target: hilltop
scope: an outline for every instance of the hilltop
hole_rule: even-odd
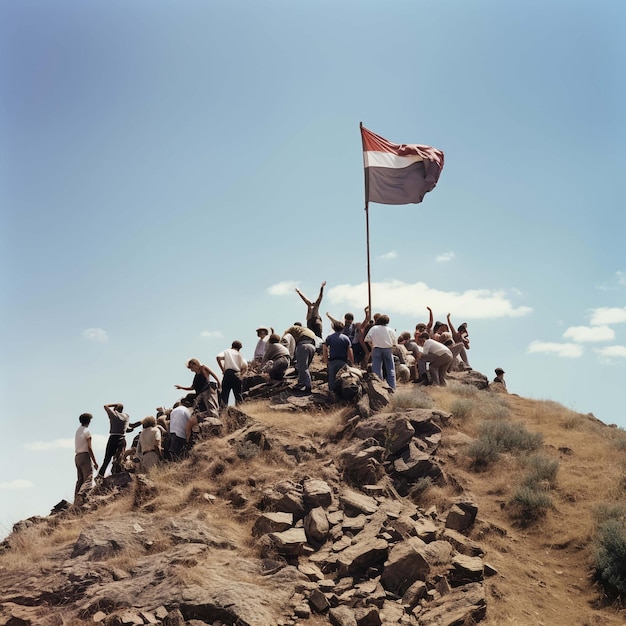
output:
[[[0,625],[181,624],[296,625],[454,624],[580,626],[625,624],[626,615],[608,603],[592,576],[599,513],[625,504],[626,433],[589,415],[578,414],[552,401],[531,400],[490,390],[480,373],[456,373],[447,389],[402,384],[393,395],[379,381],[366,377],[368,405],[328,403],[320,370],[315,372],[317,392],[304,401],[279,388],[224,412],[219,423],[210,425],[184,461],[159,466],[146,475],[122,474],[107,478],[82,507],[61,507],[49,516],[19,522],[4,543],[0,561]]]

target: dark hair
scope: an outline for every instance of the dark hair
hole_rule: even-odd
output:
[[[385,314],[381,314],[376,321],[377,326],[378,325],[385,325],[389,324],[390,320],[389,316]]]
[[[274,344],[279,343],[281,338],[280,337],[278,334],[274,333],[269,336],[268,343],[270,343]]]
[[[353,320],[354,320],[354,315],[351,313],[349,312],[344,315],[344,319]]]
[[[406,331],[402,333],[401,333],[399,337],[398,336],[398,341],[405,341],[410,340],[411,336],[410,332]]]
[[[84,413],[79,416],[79,420],[80,424],[87,427],[93,418],[92,414],[88,413]]]
[[[240,350],[242,347],[242,343],[238,340],[236,340],[232,342],[231,348],[233,349]]]
[[[344,326],[342,322],[338,321],[334,321],[332,325],[333,330],[339,332],[341,332],[342,331]]]
[[[428,332],[422,332],[419,336],[420,339],[425,339],[425,340],[430,338],[430,336]]]

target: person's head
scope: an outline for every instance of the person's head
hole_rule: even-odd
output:
[[[277,333],[274,333],[270,335],[268,339],[268,343],[273,344],[279,343],[281,338],[280,337]]]
[[[389,316],[385,314],[381,314],[376,321],[377,326],[378,325],[385,325],[389,324],[390,320]]]
[[[196,372],[200,369],[200,363],[197,358],[193,358],[187,361],[186,367],[195,373]]]
[[[505,371],[501,368],[496,368],[495,370],[495,374],[500,377],[504,375],[505,373]]]
[[[241,350],[242,346],[242,345],[241,341],[237,340],[236,340],[232,342],[231,347],[233,349],[238,351]]]
[[[92,414],[88,413],[84,413],[79,416],[79,421],[82,426],[88,426],[93,418]]]
[[[115,410],[118,412],[122,412],[124,408],[124,406],[122,403],[118,403],[117,405],[116,403]]]
[[[300,322],[294,322],[293,326],[300,326],[301,328],[302,324],[301,322]]]
[[[344,315],[344,320],[346,324],[350,324],[353,323],[354,319],[354,315],[351,313],[349,312]]]
[[[419,334],[426,331],[428,329],[427,328],[426,324],[422,323],[418,323],[415,328],[416,332],[419,336]]]
[[[180,404],[183,406],[188,408],[193,406],[195,401],[195,394],[188,394],[188,395],[181,399]]]
[[[407,341],[410,341],[411,337],[410,332],[406,331],[402,333],[401,333],[398,338],[398,342],[403,343]]]
[[[339,321],[335,321],[332,323],[332,327],[335,332],[340,332],[343,330],[344,326],[345,325],[341,322]]]
[[[421,332],[417,338],[417,341],[420,346],[424,344],[424,342],[430,338],[430,336],[428,332]]]
[[[462,323],[458,328],[458,332],[463,332],[467,330],[467,323]]]
[[[257,336],[260,338],[263,338],[269,334],[269,332],[267,328],[265,327],[260,327],[256,329]]]
[[[156,421],[155,417],[151,416],[148,416],[143,419],[141,423],[142,423],[143,428],[147,428],[156,426]]]

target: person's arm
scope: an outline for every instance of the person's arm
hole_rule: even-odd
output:
[[[246,360],[240,355],[240,376],[242,376],[247,372],[248,368],[248,364]]]
[[[193,387],[188,387],[180,385],[175,385],[175,388],[181,390],[189,391],[193,390]]]
[[[206,378],[208,383],[210,376],[212,376],[219,384],[219,379],[217,375],[207,366],[203,365],[201,369],[202,373]]]
[[[325,342],[323,345],[323,363],[326,364],[328,363],[328,347]]]
[[[431,308],[427,306],[428,307],[426,307],[429,312],[429,320],[427,324],[427,331],[431,334],[432,327],[434,322],[434,318],[433,313]]]
[[[451,322],[451,317],[449,312],[447,315],[447,321],[450,332],[454,335],[458,333],[457,332]]]
[[[326,315],[331,322],[331,324],[335,324],[335,323],[340,321],[331,316],[330,313],[326,312]]]
[[[295,288],[296,293],[300,296],[300,298],[304,301],[307,306],[312,306],[312,302],[307,299],[301,291],[297,288]]]
[[[364,309],[365,316],[363,321],[361,325],[361,328],[366,328],[371,318],[370,311],[370,307],[366,306]]]
[[[347,360],[349,365],[354,365],[354,355],[352,347],[350,345],[347,350]]]
[[[95,458],[95,456],[92,447],[92,439],[90,434],[89,433],[86,437],[87,446],[88,448],[88,452],[95,470],[98,470],[99,466]]]
[[[321,285],[320,291],[317,299],[315,303],[315,306],[319,306],[322,300],[323,296],[323,291],[326,284],[326,281],[324,281]]]
[[[216,358],[216,360],[222,372],[223,374],[224,372],[224,365],[225,357],[223,356],[218,355]]]
[[[198,423],[197,418],[196,416],[192,416],[189,420],[186,426],[185,437],[186,435],[186,440],[189,442],[192,431],[192,430]]]

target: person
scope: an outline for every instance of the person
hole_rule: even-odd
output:
[[[295,357],[298,374],[298,382],[294,390],[306,394],[311,394],[312,382],[309,366],[313,359],[316,349],[316,336],[313,330],[304,327],[301,325],[295,324],[285,331],[284,335],[291,335],[295,342]]]
[[[223,407],[228,405],[231,390],[234,395],[236,405],[243,401],[241,376],[247,371],[247,362],[243,357],[240,352],[242,345],[241,341],[236,340],[231,343],[231,348],[223,351],[217,355],[216,359],[223,374],[221,401]]]
[[[419,358],[421,362],[429,361],[429,369],[433,385],[446,386],[446,379],[448,369],[453,360],[452,351],[436,339],[431,339],[428,332],[424,331],[418,338],[417,344],[423,348]]]
[[[354,342],[356,330],[356,325],[354,322],[354,315],[348,311],[344,316],[344,320],[342,324],[342,333],[348,336],[351,341]],[[326,315],[329,319],[334,331],[334,326],[335,322],[340,321],[331,316],[330,313],[326,312]]]
[[[496,376],[493,381],[495,384],[502,388],[502,390],[506,391],[507,389],[506,382],[504,378],[505,371],[501,368],[496,368],[495,371]]]
[[[330,392],[335,392],[336,374],[346,364],[352,365],[354,361],[354,357],[350,337],[344,333],[344,324],[340,321],[334,320],[332,325],[335,332],[327,336],[323,346],[323,362],[327,364],[328,384]]]
[[[268,339],[268,344],[262,359],[262,363],[264,366],[264,372],[266,372],[271,380],[283,380],[286,370],[289,368],[291,361],[288,348],[282,344],[280,336],[273,332]]]
[[[366,369],[370,354],[369,346],[365,342],[365,337],[372,324],[370,313],[370,307],[366,306],[364,309],[365,316],[362,322],[355,324],[355,335],[352,344],[354,359],[355,364],[359,365],[362,369]]]
[[[264,354],[266,350],[269,338],[270,333],[270,329],[266,327],[260,327],[256,329],[257,337],[259,338],[255,347],[253,358],[256,363],[261,362]]]
[[[322,323],[322,319],[319,313],[319,309],[323,296],[323,291],[326,284],[325,280],[321,285],[320,291],[317,299],[314,303],[307,299],[301,291],[297,287],[295,290],[307,306],[306,323],[308,328],[313,331],[314,334],[321,339],[323,330]]]
[[[126,446],[125,433],[134,429],[139,423],[129,424],[130,419],[128,414],[123,412],[124,407],[122,403],[112,403],[104,405],[104,409],[110,421],[109,436],[106,446],[104,459],[98,473],[99,477],[103,478],[110,462],[113,458],[120,455],[124,451]]]
[[[375,323],[370,329],[365,337],[365,343],[372,345],[372,372],[382,379],[383,377],[383,364],[385,369],[385,379],[393,391],[396,387],[396,378],[394,361],[392,351],[393,346],[397,345],[397,339],[393,330],[388,328],[390,318],[385,314],[380,314]]]
[[[447,318],[448,326],[450,330],[455,347],[456,346],[461,345],[458,349],[458,355],[463,363],[463,368],[467,370],[472,370],[468,360],[467,351],[470,348],[468,331],[467,330],[467,323],[462,323],[456,330],[453,326],[450,317],[450,313],[448,313]],[[452,350],[452,351],[454,355],[454,350]]]
[[[162,457],[161,446],[161,430],[157,426],[155,417],[149,415],[141,421],[143,428],[139,435],[136,451],[141,463],[142,471],[147,472],[151,468],[158,464]]]
[[[186,367],[194,373],[194,378],[190,387],[175,385],[176,389],[195,392],[194,410],[200,411],[202,407],[210,413],[214,413],[214,402],[213,397],[215,393],[215,389],[219,390],[220,384],[220,380],[216,374],[207,366],[203,364],[196,358],[187,360]],[[210,377],[214,378],[216,383],[210,382]]]
[[[169,439],[168,450],[171,460],[179,460],[185,452],[186,446],[191,434],[191,429],[193,425],[191,408],[194,404],[194,396],[190,394],[182,399],[179,404],[172,409],[169,418]]]
[[[80,425],[75,434],[75,464],[77,471],[77,481],[75,486],[74,501],[77,501],[79,493],[84,486],[91,483],[93,476],[93,470],[99,468],[95,458],[92,447],[92,437],[88,428],[93,417],[90,413],[84,413],[79,416],[79,421]]]

